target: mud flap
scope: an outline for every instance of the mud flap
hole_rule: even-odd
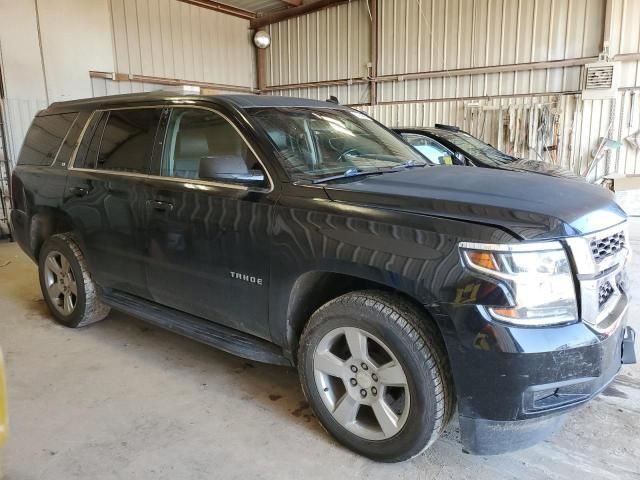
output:
[[[527,448],[549,438],[553,433],[562,427],[567,416],[560,414],[544,416],[526,420],[508,421],[500,421],[481,419],[459,416],[461,431],[461,438],[465,452],[477,455],[496,455]]]
[[[622,344],[622,359],[621,357],[622,364],[636,364],[636,356],[634,347],[636,335],[634,329],[630,327],[626,327],[624,331],[623,339]]]

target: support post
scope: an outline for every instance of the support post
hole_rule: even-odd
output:
[[[256,71],[257,87],[260,94],[265,94],[266,92],[266,49],[256,47]]]
[[[370,43],[371,63],[370,79],[369,83],[370,105],[376,105],[377,101],[377,88],[376,81],[378,73],[378,0],[364,0],[369,2],[370,6],[371,20]]]

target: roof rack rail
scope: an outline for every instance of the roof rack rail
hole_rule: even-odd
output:
[[[464,132],[461,129],[455,126],[454,126],[443,124],[436,123],[434,126],[436,128],[457,132]]]

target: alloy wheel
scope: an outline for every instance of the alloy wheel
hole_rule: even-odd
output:
[[[402,429],[408,417],[410,404],[410,396],[407,378],[402,366],[388,347],[379,339],[364,330],[353,327],[341,327],[328,332],[319,343],[314,353],[313,366],[316,385],[324,404],[336,421],[353,434],[368,440],[385,440],[394,436]]]
[[[78,294],[77,283],[70,264],[67,258],[61,253],[57,251],[50,251],[47,256],[44,263],[44,277],[47,293],[52,304],[63,315],[68,316],[72,314],[77,304]]]

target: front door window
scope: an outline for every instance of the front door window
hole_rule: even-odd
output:
[[[262,167],[253,153],[244,140],[230,123],[222,116],[212,111],[204,109],[192,109],[174,108],[172,112],[165,140],[166,144],[163,155],[161,171],[162,176],[246,185],[263,188],[269,185]]]

